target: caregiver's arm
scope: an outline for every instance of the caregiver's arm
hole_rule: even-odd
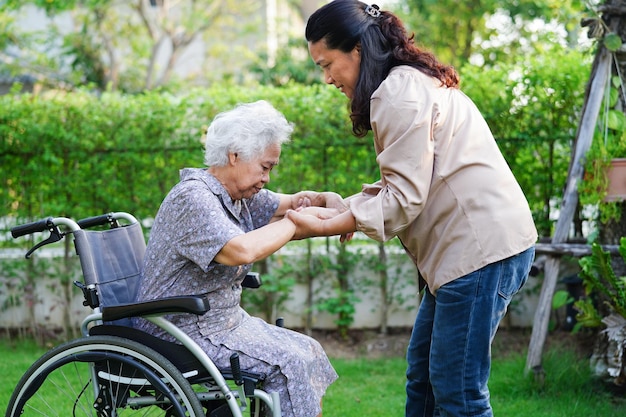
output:
[[[280,199],[278,208],[277,209],[272,220],[275,221],[284,217],[287,210],[294,210],[300,208],[311,207],[309,206],[332,208],[340,211],[341,212],[347,210],[347,206],[344,202],[343,198],[338,194],[333,192],[302,191],[294,194],[278,194]]]

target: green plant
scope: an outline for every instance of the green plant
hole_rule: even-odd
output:
[[[343,339],[347,338],[348,333],[348,329],[354,320],[354,315],[356,311],[355,305],[360,301],[358,297],[355,296],[352,290],[344,290],[340,288],[335,288],[335,295],[327,298],[318,303],[317,307],[319,311],[325,311],[338,317],[334,321]]]
[[[405,259],[406,255],[398,238],[385,242],[376,242],[377,252],[365,250],[361,252],[360,261],[361,266],[370,271],[375,271],[371,278],[359,276],[357,289],[364,294],[371,292],[380,293],[380,302],[371,304],[371,311],[379,311],[381,323],[380,334],[388,334],[390,315],[395,311],[410,311],[415,305],[418,289],[418,276],[412,263],[408,264],[411,268],[406,270],[407,263],[400,261]],[[413,289],[407,291],[407,287]]]
[[[615,384],[619,386],[626,384],[626,322],[626,276],[618,277],[614,271],[611,260],[612,256],[599,245],[594,242],[591,255],[581,258],[580,263],[584,287],[588,297],[574,303],[579,311],[577,319],[582,326],[593,327],[604,326],[596,341],[593,354],[590,359],[590,363],[597,376],[610,380]],[[626,262],[626,236],[620,239],[619,253],[622,259]]]
[[[599,244],[594,242],[591,247],[591,254],[580,259],[581,275],[587,297],[574,303],[579,311],[577,318],[578,322],[587,327],[596,327],[602,324],[602,317],[614,313],[626,319],[626,277],[617,277],[611,263],[611,254],[603,249]],[[619,253],[626,262],[626,237],[622,237],[620,240]],[[609,311],[604,313],[605,307]]]
[[[337,326],[341,336],[347,338],[348,330],[350,326],[354,321],[356,310],[356,304],[360,301],[359,297],[355,295],[354,283],[350,282],[350,274],[359,263],[361,258],[361,252],[358,248],[355,252],[348,250],[348,243],[338,243],[336,256],[334,260],[330,257],[322,257],[329,270],[335,271],[335,283],[333,283],[333,295],[322,297],[316,305],[319,311],[325,311],[338,317],[333,321]]]

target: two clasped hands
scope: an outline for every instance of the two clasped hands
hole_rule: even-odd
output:
[[[298,208],[287,210],[285,217],[292,221],[297,227],[293,240],[296,240],[319,236],[329,236],[340,235],[340,239],[341,243],[351,240],[356,229],[356,222],[349,208],[347,200],[344,200],[340,195],[333,193],[326,193],[326,207],[313,206],[307,197],[301,198],[298,202]]]

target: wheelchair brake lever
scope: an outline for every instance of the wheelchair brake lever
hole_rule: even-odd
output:
[[[38,243],[27,252],[25,256],[26,259],[29,259],[33,252],[43,246],[60,241],[63,238],[64,234],[60,232],[57,226],[49,222],[48,225],[48,229],[51,235],[47,239]]]

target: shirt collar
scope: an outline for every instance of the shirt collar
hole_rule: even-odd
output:
[[[192,180],[198,180],[205,183],[211,192],[219,198],[223,207],[229,211],[235,218],[239,219],[241,215],[241,210],[242,204],[241,200],[232,200],[229,193],[219,180],[211,174],[206,169],[200,168],[185,168],[180,171],[181,181]]]

